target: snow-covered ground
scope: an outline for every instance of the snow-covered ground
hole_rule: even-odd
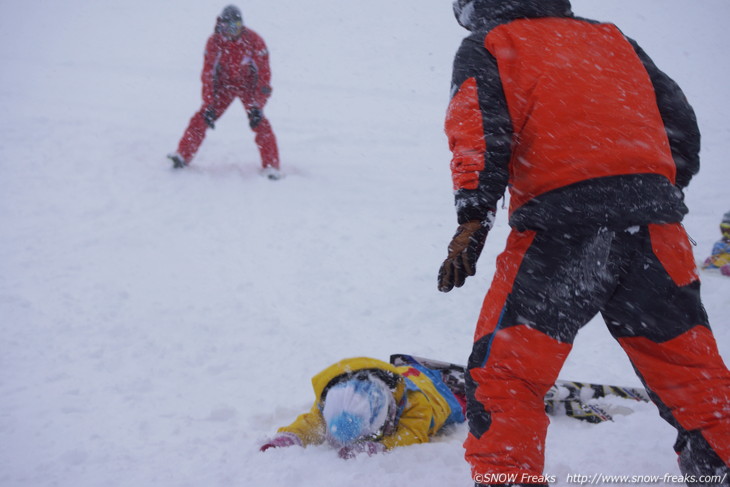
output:
[[[243,111],[234,106],[210,133],[191,170],[172,172],[166,159],[199,103],[203,46],[222,5],[192,0],[79,0],[0,1],[0,405],[0,483],[3,487],[224,486],[471,486],[462,448],[463,427],[430,443],[345,462],[325,447],[258,452],[259,443],[312,404],[310,377],[333,361],[365,354],[383,359],[397,351],[465,362],[477,313],[508,230],[502,212],[481,259],[479,273],[465,287],[445,295],[436,291],[436,274],[455,226],[447,146],[441,125],[448,98],[452,56],[465,32],[454,22],[449,1],[249,0],[242,5],[245,21],[262,35],[271,49],[274,93],[266,110],[279,139],[286,178],[275,183],[257,176],[258,156]],[[729,209],[727,159],[730,143],[727,89],[730,3],[725,0],[573,1],[578,15],[614,21],[683,86],[699,117],[703,134],[703,167],[686,194],[691,211],[684,223],[697,244],[695,257],[704,259],[717,239],[720,216]],[[564,417],[554,419],[549,432],[546,471],[568,486],[570,474],[679,475],[672,447],[674,433],[649,404],[636,404],[634,414],[594,426]],[[565,379],[639,385],[627,360],[597,319],[583,329],[561,375]],[[730,278],[703,272],[703,298],[724,357],[730,360]]]

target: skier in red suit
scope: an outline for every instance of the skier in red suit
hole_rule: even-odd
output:
[[[263,113],[263,109],[272,91],[270,83],[271,75],[267,48],[263,40],[256,32],[244,26],[240,10],[232,5],[226,7],[217,19],[214,33],[209,38],[206,45],[203,71],[201,76],[203,104],[199,111],[195,113],[179,143],[177,152],[169,155],[175,169],[188,166],[204,139],[207,128],[214,128],[215,122],[226,110],[236,97],[240,99],[247,113],[250,127],[255,132],[255,141],[261,156],[263,174],[272,179],[277,179],[281,176],[277,142],[270,123]]]

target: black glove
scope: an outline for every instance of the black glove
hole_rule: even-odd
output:
[[[263,94],[268,96],[269,95],[272,93],[272,89],[269,85],[265,85],[260,88],[260,92]]]
[[[476,271],[476,263],[483,249],[487,235],[491,227],[491,218],[486,221],[472,220],[459,226],[448,248],[448,254],[439,271],[438,280],[438,289],[442,292],[448,292],[455,287],[461,287],[464,283],[467,276],[473,276]]]
[[[249,120],[249,124],[251,129],[255,129],[261,121],[263,117],[263,113],[262,113],[261,109],[255,107],[248,110],[247,113]]]
[[[209,107],[204,110],[203,116],[205,123],[212,129],[216,128],[215,127],[215,123],[216,117],[215,110],[211,107]]]

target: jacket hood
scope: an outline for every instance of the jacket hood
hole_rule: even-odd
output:
[[[367,357],[356,357],[342,360],[330,366],[319,373],[312,378],[312,384],[317,400],[321,401],[328,389],[339,382],[357,377],[358,372],[372,373],[379,378],[389,386],[393,392],[394,399],[398,402],[403,397],[405,390],[405,385],[402,377],[395,366],[379,360]]]
[[[454,13],[459,24],[468,30],[473,31],[492,28],[499,24],[523,18],[556,17],[572,17],[571,5],[569,0],[455,0],[453,4]]]

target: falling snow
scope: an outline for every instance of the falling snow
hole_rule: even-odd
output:
[[[474,278],[447,296],[436,291],[436,274],[456,225],[443,120],[449,94],[452,57],[466,31],[457,26],[448,2],[250,0],[241,5],[245,21],[266,39],[271,55],[274,92],[266,111],[280,142],[284,179],[273,182],[259,176],[257,152],[242,109],[233,105],[210,133],[191,169],[174,173],[166,159],[199,103],[203,47],[221,6],[192,0],[65,1],[0,2],[0,223],[0,485],[9,487],[369,485],[470,486],[469,469],[463,458],[463,425],[427,444],[345,462],[325,447],[258,451],[258,444],[312,404],[310,376],[342,357],[366,355],[383,359],[403,351],[455,362],[467,360],[478,310],[508,232],[503,209],[498,214]],[[727,89],[730,4],[723,0],[656,0],[574,1],[578,15],[614,21],[682,85],[697,112],[703,134],[703,167],[686,194],[690,212],[684,223],[695,242],[696,259],[705,259],[719,235],[719,219],[729,208],[727,169],[730,138]],[[649,404],[629,404],[634,413],[594,426],[564,417],[553,418],[546,444],[546,473],[560,485],[583,474],[678,475],[672,430]],[[572,380],[639,385],[628,361],[597,318],[581,331],[561,376]],[[724,357],[730,360],[730,278],[703,271],[703,298]]]

